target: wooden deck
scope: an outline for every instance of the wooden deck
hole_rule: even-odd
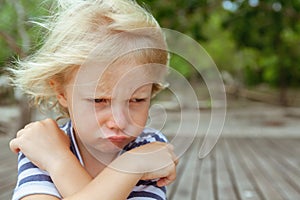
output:
[[[219,141],[215,149],[209,156],[202,160],[197,159],[197,155],[199,148],[199,140],[195,142],[182,158],[178,167],[178,176],[176,182],[169,187],[169,199],[174,200],[209,200],[213,199],[220,200],[276,200],[282,199],[293,200],[300,199],[300,139],[278,139],[230,138],[226,138]]]
[[[14,187],[15,187],[17,174],[17,156],[11,152],[8,145],[9,139],[10,138],[6,137],[0,135],[0,199],[3,200],[7,200],[11,199],[11,195]]]
[[[219,140],[215,150],[206,158],[200,161],[197,157],[199,149],[200,139],[195,140],[191,146],[181,159],[178,168],[177,180],[168,189],[168,195],[170,200],[221,200],[225,199],[232,200],[275,200],[280,199],[295,200],[300,199],[300,138],[296,139],[280,139],[270,138],[266,139],[260,138],[228,138]],[[10,199],[16,180],[16,156],[9,151],[8,146],[8,138],[2,136],[0,139],[0,200]]]

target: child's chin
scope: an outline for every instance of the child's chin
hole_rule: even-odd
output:
[[[116,153],[121,151],[122,149],[114,145],[110,146],[112,147],[103,148],[102,151],[102,152],[107,153]]]
[[[122,149],[122,147],[120,147],[112,143],[110,143],[108,144],[102,145],[96,148],[97,150],[103,153],[116,153],[121,151]]]

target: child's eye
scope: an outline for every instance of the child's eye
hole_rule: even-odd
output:
[[[143,102],[146,100],[142,98],[134,98],[129,100],[131,101],[129,102],[136,103]]]
[[[108,99],[104,99],[100,98],[101,99],[95,99],[93,100],[95,104],[96,103],[109,103],[109,100]]]

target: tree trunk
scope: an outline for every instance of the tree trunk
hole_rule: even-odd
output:
[[[284,106],[288,106],[287,93],[287,85],[286,80],[287,82],[286,75],[287,77],[286,73],[285,68],[281,63],[279,67],[279,73],[280,71],[279,76],[280,76],[279,79],[280,83],[279,81],[280,86],[279,84],[280,89],[279,96],[279,101],[280,105]]]

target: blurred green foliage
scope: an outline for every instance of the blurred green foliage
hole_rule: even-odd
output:
[[[205,48],[215,61],[220,70],[225,70],[233,74],[236,80],[249,86],[253,86],[262,83],[266,83],[272,86],[279,87],[299,86],[300,84],[300,21],[300,0],[226,0],[221,1],[217,0],[188,0],[184,1],[176,0],[171,1],[167,0],[149,0],[145,1],[163,27],[175,29],[191,36],[195,39]],[[190,75],[184,68],[184,74]],[[181,64],[181,68],[189,67]]]
[[[30,51],[30,50],[34,51],[34,49],[38,44],[42,36],[40,28],[33,23],[33,21],[39,21],[42,16],[47,15],[50,2],[43,1],[29,0],[0,0],[0,63],[0,67],[5,67],[12,61],[17,57],[23,57],[27,55]]]
[[[204,47],[214,60],[220,70],[225,70],[233,75],[236,81],[249,86],[254,86],[261,83],[266,83],[272,86],[281,87],[300,86],[300,80],[300,4],[300,0],[222,0],[187,0],[183,1],[179,0],[136,0],[153,13],[162,27],[177,30],[190,36],[200,43]],[[19,14],[16,11],[16,2],[24,8],[24,15],[23,24],[30,38],[30,44],[32,48],[38,46],[39,38],[39,31],[33,28],[34,24],[27,22],[35,19],[39,16],[47,14],[48,5],[44,1],[30,0],[0,0],[0,17],[1,21],[0,26],[0,66],[4,66],[11,61],[12,56],[23,55],[29,54],[24,45],[20,32]],[[193,77],[194,72],[191,65],[179,57],[174,56],[171,60],[171,65],[185,76],[189,78]],[[40,2],[44,2],[42,7]]]
[[[229,29],[239,50],[244,51],[249,51],[249,49],[254,52],[253,57],[257,64],[256,66],[252,65],[246,65],[245,72],[246,78],[246,82],[253,85],[263,82],[269,83],[270,85],[282,87],[291,86],[299,86],[300,82],[300,69],[299,65],[300,59],[300,48],[300,25],[299,21],[300,17],[300,1],[296,0],[265,0],[263,1],[253,0],[247,1],[232,1],[232,4],[236,4],[237,9],[233,11],[229,12],[229,14],[223,22],[223,26],[225,29]]]

